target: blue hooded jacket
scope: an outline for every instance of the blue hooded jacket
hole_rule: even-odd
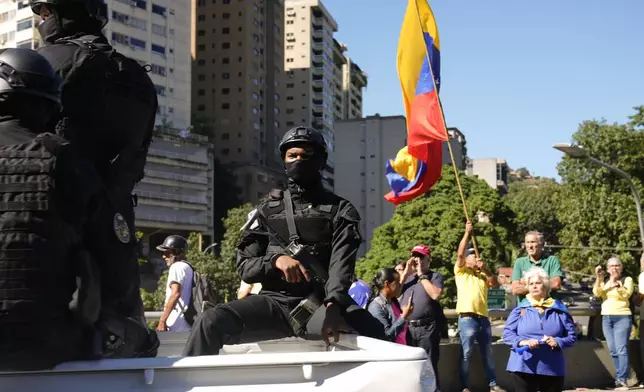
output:
[[[511,347],[510,355],[507,366],[507,371],[552,376],[565,376],[565,370],[564,354],[562,350],[573,346],[577,340],[576,326],[565,305],[557,299],[553,305],[541,314],[532,306],[528,300],[524,299],[510,314],[505,325],[502,341]],[[519,342],[523,340],[534,339],[541,341],[545,335],[555,337],[558,347],[553,349],[544,343],[535,349],[518,354],[515,350],[519,348]]]

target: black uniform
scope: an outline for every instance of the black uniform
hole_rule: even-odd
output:
[[[319,177],[303,186],[302,182],[298,183],[290,176],[288,187],[294,207],[294,216],[300,244],[306,246],[310,253],[329,274],[325,285],[315,282],[286,283],[281,271],[274,266],[278,257],[286,254],[282,241],[287,243],[291,237],[288,227],[285,209],[284,191],[276,190],[272,191],[268,199],[256,207],[261,217],[258,228],[247,228],[238,247],[237,268],[241,279],[248,283],[262,283],[262,291],[257,295],[252,295],[207,310],[195,321],[183,355],[217,355],[223,344],[234,344],[288,337],[296,335],[289,321],[289,315],[303,299],[314,293],[318,295],[321,304],[332,303],[340,308],[347,325],[363,335],[384,339],[384,331],[380,323],[366,311],[358,306],[348,294],[348,290],[354,279],[354,270],[356,255],[361,242],[359,227],[360,217],[355,208],[346,200],[324,189]],[[321,306],[308,324],[308,334],[320,334],[325,306]],[[280,240],[263,234],[272,231]],[[315,132],[302,127],[307,132]]]
[[[100,181],[91,164],[82,160],[66,140],[48,132],[47,121],[58,109],[60,82],[47,60],[33,51],[25,49],[5,49],[0,52],[0,370],[34,370],[50,368],[62,362],[86,357],[85,329],[96,321],[100,304],[100,293],[90,288],[96,283],[96,272],[82,245],[83,228],[92,217],[90,213],[101,200]]]
[[[104,356],[113,357],[154,356],[159,343],[155,332],[147,328],[141,296],[134,207],[137,199],[132,194],[135,184],[142,179],[149,145],[151,141],[158,103],[155,88],[144,68],[134,60],[121,55],[112,48],[101,31],[107,20],[104,0],[31,0],[33,12],[38,14],[43,6],[50,7],[53,15],[38,26],[45,45],[37,51],[47,59],[63,79],[62,97],[63,107],[57,126],[58,132],[75,144],[94,164],[106,188],[106,201],[98,212],[94,225],[88,227],[85,244],[100,266],[101,278],[102,310],[99,329],[104,335]]]

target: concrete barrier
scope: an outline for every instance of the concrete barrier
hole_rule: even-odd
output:
[[[586,388],[602,388],[613,383],[615,370],[605,342],[586,340],[579,340],[575,346],[564,351],[566,366],[565,389]],[[439,370],[442,392],[453,392],[460,391],[459,368],[460,345],[456,343],[441,344]],[[506,370],[509,354],[509,347],[501,343],[493,344],[494,360],[498,385],[509,391],[513,390],[509,374]],[[472,391],[481,391],[488,390],[487,383],[479,351],[476,347],[470,366],[470,379],[469,386]],[[631,373],[630,384],[635,384],[638,379],[637,373],[641,367],[641,360],[638,340],[632,340],[629,351],[629,355],[631,363]]]

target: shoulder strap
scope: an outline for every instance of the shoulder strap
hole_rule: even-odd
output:
[[[297,232],[297,228],[295,222],[293,205],[290,190],[286,190],[284,193],[284,197],[286,213],[286,217],[289,234],[289,240],[293,242],[297,242],[300,238]]]

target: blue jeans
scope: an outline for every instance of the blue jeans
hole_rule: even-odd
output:
[[[616,381],[626,383],[629,372],[628,346],[632,325],[632,320],[630,315],[604,315],[602,318],[602,325],[603,331],[616,371]]]
[[[468,388],[469,366],[473,352],[475,340],[478,344],[489,385],[491,387],[497,386],[496,380],[493,354],[491,345],[492,341],[491,326],[488,318],[478,317],[459,316],[458,323],[460,337],[461,341],[460,370],[460,379],[462,388]]]

